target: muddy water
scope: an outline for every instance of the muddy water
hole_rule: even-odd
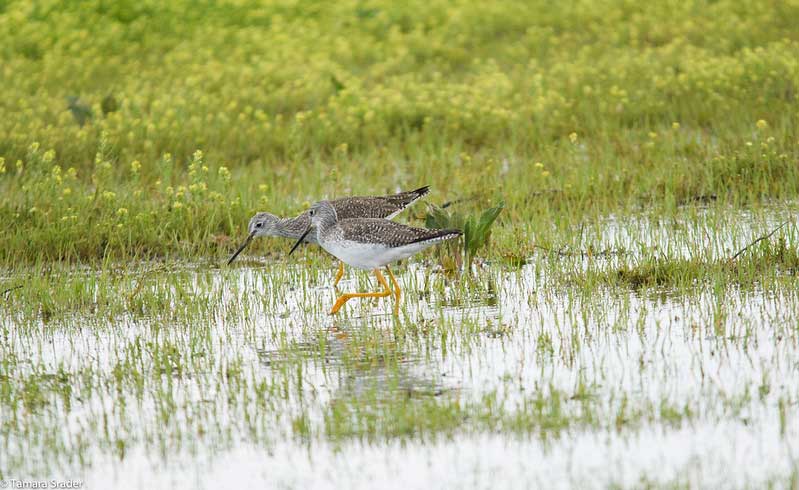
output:
[[[587,291],[557,279],[551,257],[531,257],[529,263],[514,271],[488,264],[478,276],[483,284],[468,290],[449,285],[428,267],[413,264],[398,276],[406,291],[401,321],[392,319],[390,301],[348,304],[346,315],[331,318],[325,314],[336,295],[324,273],[309,280],[295,268],[269,266],[217,271],[192,271],[163,281],[181,284],[216,306],[198,312],[194,323],[125,315],[83,322],[76,317],[57,327],[15,328],[7,312],[3,356],[16,361],[6,372],[20,379],[35,379],[45,392],[58,384],[58,373],[66,373],[72,392],[38,408],[10,410],[11,402],[3,401],[4,478],[81,478],[88,488],[216,488],[248,485],[275,488],[428,488],[432,482],[443,488],[635,488],[646,487],[734,488],[787,487],[797,470],[799,379],[799,294],[792,280],[766,288],[730,285],[722,290],[700,286],[690,292],[599,287]],[[667,223],[612,219],[585,233],[581,243],[625,253],[589,258],[566,254],[554,263],[572,274],[590,267],[612,267],[658,248],[669,256],[694,257],[704,236],[709,256],[726,256],[786,217],[779,213],[763,218],[688,218]],[[478,407],[494,399],[506,415],[522,410],[532,395],[566,394],[560,410],[568,423],[563,429],[495,427],[468,418],[443,432],[431,426],[409,435],[338,433],[324,423],[336,404],[362,405],[382,418],[399,391],[411,403],[430,399]],[[344,291],[368,286],[352,274],[339,286]],[[789,243],[796,243],[796,229],[783,233]],[[301,417],[307,430],[297,429]]]

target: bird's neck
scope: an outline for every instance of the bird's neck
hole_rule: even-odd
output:
[[[336,225],[337,219],[333,216],[326,216],[317,222],[316,227],[320,235],[327,233],[328,231]]]
[[[293,218],[284,218],[280,220],[280,224],[276,229],[281,237],[297,239],[304,233],[308,226],[310,220],[306,213],[305,213]]]

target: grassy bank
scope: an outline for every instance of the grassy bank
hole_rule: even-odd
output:
[[[474,196],[461,207],[482,208],[503,198],[507,204],[496,230],[494,252],[506,255],[531,245],[532,236],[547,244],[566,240],[575,224],[605,215],[646,208],[658,214],[685,204],[716,202],[750,208],[772,199],[795,198],[799,193],[796,96],[799,83],[799,8],[783,2],[685,2],[675,6],[606,2],[554,5],[544,2],[428,2],[413,4],[343,2],[203,4],[192,2],[8,2],[0,5],[0,84],[3,88],[0,124],[0,260],[6,267],[55,260],[90,262],[167,257],[223,257],[232,250],[251,214],[258,209],[293,214],[320,197],[390,192],[425,184],[433,185],[433,203]]]

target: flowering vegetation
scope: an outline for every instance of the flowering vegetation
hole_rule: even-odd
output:
[[[228,253],[248,216],[259,208],[287,214],[318,198],[353,193],[380,193],[430,183],[442,201],[479,193],[482,206],[501,197],[508,203],[503,219],[526,223],[549,222],[556,212],[576,216],[640,206],[670,206],[711,194],[732,204],[797,196],[799,181],[795,103],[799,86],[799,6],[792,3],[725,0],[713,2],[498,2],[454,1],[229,2],[219,3],[89,0],[81,2],[16,1],[0,3],[0,84],[4,89],[0,104],[0,260],[7,264],[52,259],[78,260]],[[501,217],[493,250],[506,251],[526,236],[526,227],[503,227]]]

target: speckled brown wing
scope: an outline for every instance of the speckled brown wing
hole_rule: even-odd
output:
[[[377,243],[392,247],[398,247],[420,242],[441,241],[456,237],[462,234],[461,230],[449,229],[441,230],[412,227],[384,219],[374,218],[362,218],[358,219],[351,219],[339,220],[338,224],[341,231],[343,240],[361,243]]]
[[[364,196],[359,196],[342,198],[331,201],[340,220],[354,218],[391,218],[403,210],[408,206],[429,192],[429,186],[425,186],[418,189],[391,195],[370,197]]]

